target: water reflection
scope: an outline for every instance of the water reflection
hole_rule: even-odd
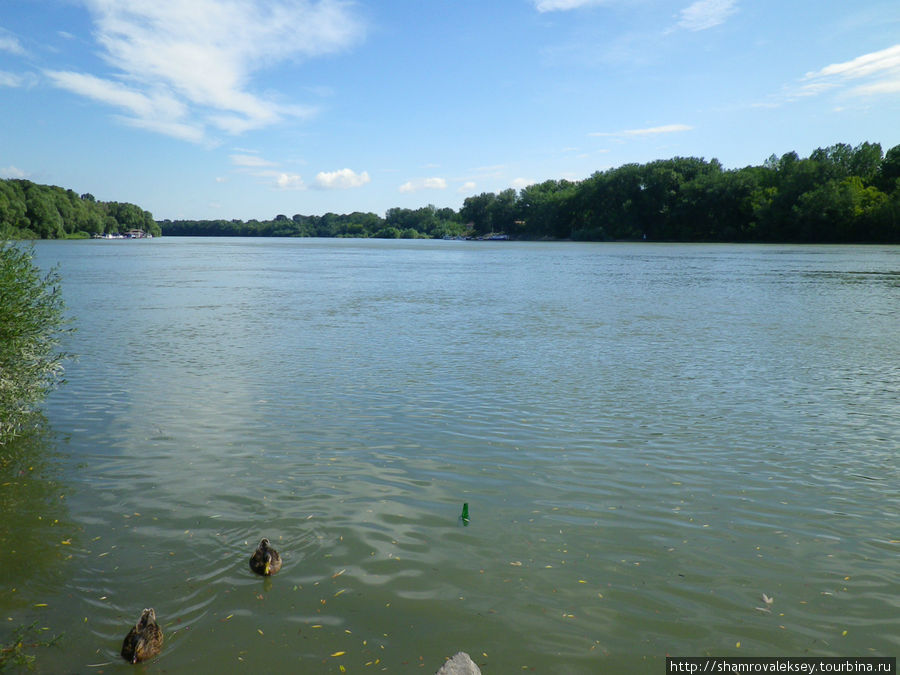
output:
[[[21,592],[28,586],[55,588],[65,573],[65,561],[72,559],[72,550],[79,545],[78,531],[68,519],[67,496],[68,490],[63,482],[54,447],[55,437],[45,424],[40,424],[0,447],[0,540],[0,608],[26,607],[28,593]]]

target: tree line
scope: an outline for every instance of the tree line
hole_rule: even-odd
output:
[[[418,209],[390,208],[383,217],[371,212],[356,212],[348,214],[327,213],[321,216],[296,214],[290,218],[282,214],[278,215],[272,220],[174,220],[165,220],[160,222],[163,234],[169,236],[244,236],[315,237],[427,238],[439,238],[447,236],[464,236],[467,230],[458,213],[452,209],[429,205]]]
[[[866,142],[859,145],[838,144],[818,149],[803,159],[795,152],[769,157],[762,165],[726,170],[717,159],[678,157],[641,164],[634,163],[599,172],[582,181],[549,180],[518,190],[511,189],[468,197],[458,211],[430,206],[417,209],[393,208],[382,218],[373,213],[278,216],[269,221],[161,221],[162,232],[167,235],[199,235],[363,237],[416,237],[479,236],[502,233],[518,239],[631,240],[670,241],[839,243],[852,242],[900,242],[900,145],[883,154],[880,144]]]
[[[5,230],[40,239],[134,229],[171,236],[352,237],[406,238],[476,237],[502,233],[518,239],[631,240],[666,241],[840,243],[861,242],[900,243],[900,144],[884,153],[879,143],[864,142],[854,147],[843,143],[817,149],[804,159],[795,152],[770,157],[761,165],[727,170],[715,159],[676,157],[642,164],[634,163],[595,173],[582,181],[550,180],[523,188],[467,197],[459,210],[430,205],[416,209],[391,208],[384,217],[371,213],[277,216],[271,220],[153,220],[151,215],[135,205],[95,201],[91,196],[20,180],[0,181],[0,236]]]
[[[54,186],[37,184],[23,179],[0,180],[0,239],[47,239],[89,237],[95,234],[117,233],[140,229],[155,236],[161,235],[161,230],[151,213],[132,203],[97,201],[90,193],[79,195],[73,191]]]

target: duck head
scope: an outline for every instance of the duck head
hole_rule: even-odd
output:
[[[137,625],[138,630],[143,630],[148,626],[156,624],[156,619],[155,610],[152,608],[144,608]]]

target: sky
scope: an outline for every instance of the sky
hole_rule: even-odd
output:
[[[270,219],[278,215],[371,212],[383,215],[388,208],[461,207],[466,197],[553,179],[580,180],[623,164],[684,156],[718,159],[727,169],[762,164],[770,156],[795,151],[801,156],[836,143],[879,142],[885,151],[900,143],[900,2],[889,0],[215,0],[1,0],[0,5],[0,178],[23,178],[95,195],[98,200],[134,202],[160,219]]]

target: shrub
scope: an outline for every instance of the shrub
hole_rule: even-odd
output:
[[[44,275],[33,262],[33,248],[17,246],[7,241],[0,241],[0,445],[21,432],[47,393],[62,381],[62,363],[66,355],[59,350],[61,338],[67,331],[58,273],[55,269]]]

